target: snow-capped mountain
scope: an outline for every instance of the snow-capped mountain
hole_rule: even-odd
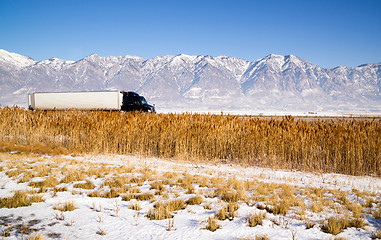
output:
[[[62,91],[118,89],[128,91],[135,91],[145,96],[151,103],[155,103],[158,109],[166,110],[178,108],[185,110],[239,110],[252,112],[275,111],[312,111],[381,112],[381,63],[362,65],[358,67],[346,67],[342,66],[332,69],[325,69],[293,55],[284,56],[271,54],[261,59],[250,62],[232,57],[191,56],[182,54],[174,56],[163,56],[149,59],[133,56],[103,57],[94,54],[77,61],[66,61],[55,58],[38,62],[30,58],[18,54],[0,50],[0,102],[3,106],[16,104],[27,107],[27,94],[36,91]]]
[[[4,50],[0,49],[0,68],[4,69],[11,68],[16,69],[20,69],[22,68],[36,63],[37,62],[28,57],[20,55],[16,53],[11,53]]]

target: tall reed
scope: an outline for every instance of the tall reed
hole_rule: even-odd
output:
[[[229,161],[259,166],[325,172],[333,172],[354,175],[372,175],[381,176],[381,124],[379,120],[359,120],[347,119],[306,121],[296,120],[289,115],[278,119],[247,117],[231,115],[193,114],[158,114],[126,113],[103,111],[30,111],[15,107],[0,109],[0,149],[23,147],[29,147],[30,151],[48,151],[52,152],[65,150],[69,152],[94,153],[138,154],[148,156],[194,160]]]

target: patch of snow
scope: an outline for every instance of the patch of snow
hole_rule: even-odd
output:
[[[85,192],[78,192],[70,184],[66,184],[68,191],[58,192],[54,195],[48,193],[44,194],[45,202],[35,203],[28,207],[10,208],[0,208],[0,216],[4,219],[8,219],[12,224],[33,223],[33,228],[40,229],[44,237],[64,239],[208,239],[238,239],[253,238],[257,235],[265,235],[271,239],[292,239],[293,234],[299,239],[330,239],[332,235],[322,232],[318,224],[310,229],[306,229],[303,221],[296,219],[291,215],[284,216],[269,214],[262,224],[255,227],[248,227],[246,220],[249,214],[264,211],[241,201],[236,216],[233,220],[218,221],[220,228],[214,232],[205,229],[206,219],[216,213],[215,209],[208,210],[200,205],[189,205],[183,210],[179,210],[174,214],[172,231],[167,231],[170,220],[150,220],[145,216],[155,203],[148,201],[141,201],[141,210],[136,211],[128,208],[131,203],[120,198],[92,198],[87,196]],[[304,188],[312,187],[314,188],[339,189],[343,191],[350,191],[354,189],[378,195],[378,201],[381,190],[381,179],[373,177],[359,177],[336,174],[329,174],[307,173],[296,171],[275,170],[264,168],[238,166],[233,164],[208,164],[138,157],[114,155],[77,156],[60,156],[68,162],[77,161],[78,168],[91,164],[101,165],[106,164],[113,167],[123,166],[133,166],[138,169],[154,169],[159,176],[168,171],[187,174],[214,177],[231,178],[297,186]],[[9,178],[4,172],[0,172],[0,197],[12,196],[12,191],[28,189],[27,183],[19,183]],[[370,239],[370,232],[362,229],[348,228],[337,236],[352,239]],[[52,208],[58,204],[67,201],[73,201],[77,208],[73,211],[61,212]],[[207,200],[216,207],[221,206],[221,202],[214,198]],[[195,195],[180,193],[179,198],[184,200]],[[42,156],[38,162],[43,164],[52,157]],[[145,191],[149,190],[150,186],[146,181],[140,188]],[[326,219],[331,215],[325,212],[319,215],[319,219]],[[1,230],[5,230],[6,226],[0,226]],[[16,154],[11,157],[17,161]],[[98,187],[102,182],[95,182]],[[376,229],[370,225],[369,229]],[[100,235],[104,231],[104,236]]]

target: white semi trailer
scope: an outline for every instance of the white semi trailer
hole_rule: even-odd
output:
[[[63,110],[67,109],[90,110],[106,110],[129,111],[134,111],[155,112],[155,108],[147,103],[144,97],[140,96],[136,93],[132,92],[127,92],[116,90],[116,91],[72,92],[37,92],[29,94],[29,109],[34,110]]]

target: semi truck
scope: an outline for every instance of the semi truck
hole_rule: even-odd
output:
[[[114,91],[101,91],[55,92],[36,92],[29,94],[28,103],[30,110],[64,110],[68,109],[89,110],[105,110],[128,111],[139,111],[156,113],[154,106],[149,105],[144,97],[134,92],[128,92],[116,90]]]

